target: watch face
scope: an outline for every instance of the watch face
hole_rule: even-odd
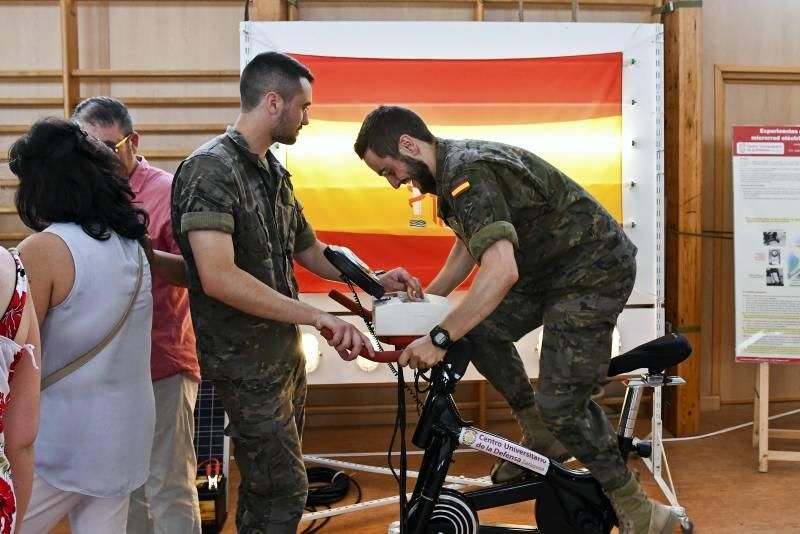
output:
[[[441,333],[437,333],[435,336],[435,342],[440,345],[445,343],[446,339],[446,338],[445,334]]]

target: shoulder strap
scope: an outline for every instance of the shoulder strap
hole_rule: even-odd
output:
[[[138,248],[138,271],[136,284],[133,294],[123,315],[104,339],[92,349],[60,369],[42,379],[41,386],[42,391],[69,375],[83,366],[90,361],[110,343],[117,334],[125,322],[131,311],[137,298],[141,287],[143,276],[143,255],[141,245]]]

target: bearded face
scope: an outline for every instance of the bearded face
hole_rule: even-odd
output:
[[[436,185],[434,177],[425,163],[407,156],[400,155],[400,160],[402,161],[408,166],[409,176],[414,184],[420,191],[422,193],[436,193]]]

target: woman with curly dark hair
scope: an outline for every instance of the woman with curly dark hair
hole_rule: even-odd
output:
[[[147,214],[132,204],[133,195],[113,152],[73,123],[56,118],[37,121],[28,133],[15,142],[9,153],[11,170],[20,180],[15,203],[23,223],[39,232],[25,239],[19,247],[29,275],[42,338],[41,424],[35,443],[35,468],[31,501],[20,532],[48,532],[65,515],[69,516],[72,532],[124,532],[130,493],[146,481],[154,426],[154,403],[149,360],[152,307],[149,264],[139,243],[145,237]]]

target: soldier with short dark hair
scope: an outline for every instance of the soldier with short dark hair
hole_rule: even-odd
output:
[[[309,325],[333,332],[329,344],[349,360],[364,347],[372,355],[372,345],[354,325],[298,300],[298,287],[293,268],[293,260],[317,275],[337,281],[340,274],[323,255],[326,245],[318,240],[293,191],[290,175],[268,149],[273,143],[294,144],[302,127],[307,125],[314,78],[307,68],[289,56],[272,51],[255,56],[242,71],[240,85],[241,111],[233,127],[196,150],[177,170],[172,191],[172,216],[176,239],[186,262],[191,311],[203,377],[212,380],[229,418],[229,430],[241,479],[236,517],[237,533],[295,533],[306,502],[307,478],[303,463],[300,442],[303,427],[306,390],[305,362],[298,325]],[[385,289],[421,292],[420,282],[399,267],[380,277]]]
[[[493,142],[436,138],[416,113],[401,107],[383,106],[372,111],[364,121],[354,147],[359,157],[395,188],[408,183],[438,198],[438,214],[458,237],[444,265],[425,292],[446,296],[462,283],[477,264],[478,272],[464,299],[430,333],[407,346],[399,361],[414,368],[429,368],[439,362],[452,342],[466,336],[474,345],[473,364],[506,399],[522,429],[524,445],[561,462],[572,455],[588,467],[609,496],[619,518],[622,534],[671,532],[678,516],[670,508],[647,499],[621,457],[616,436],[604,412],[591,399],[592,387],[607,375],[614,325],[634,286],[636,248],[611,215],[584,189],[549,163],[521,148]],[[513,342],[542,324],[544,328],[539,384],[536,396]],[[498,462],[491,475],[496,484],[525,477],[523,469],[507,462]]]

